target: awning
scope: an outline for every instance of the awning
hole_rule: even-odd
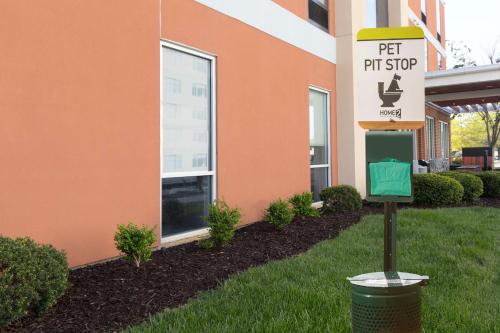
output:
[[[484,111],[493,111],[500,110],[500,64],[489,65],[456,69],[426,73],[425,78],[425,88],[426,102],[431,103],[440,107],[446,112],[455,114],[458,113]]]

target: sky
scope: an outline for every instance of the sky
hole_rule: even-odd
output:
[[[500,0],[445,0],[445,7],[446,40],[464,41],[472,50],[472,56],[476,61],[478,65],[486,64],[487,59],[484,54],[484,48],[491,46],[495,41],[498,43],[497,52],[500,56]],[[448,53],[448,59],[452,56]],[[449,64],[453,62],[448,60]]]

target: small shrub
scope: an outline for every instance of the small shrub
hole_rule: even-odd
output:
[[[361,196],[357,190],[353,187],[349,185],[337,185],[339,186],[328,187],[324,189],[320,192],[320,198],[323,202],[323,211],[328,212],[350,212],[360,210],[362,206],[362,201]]]
[[[125,255],[126,259],[133,263],[138,267],[143,263],[148,261],[151,259],[152,251],[152,247],[155,241],[155,228],[148,229],[145,225],[140,228],[130,222],[128,225],[119,225],[114,238],[116,248]]]
[[[483,191],[483,183],[480,178],[470,173],[456,172],[451,171],[449,172],[443,172],[438,174],[441,175],[452,178],[460,182],[464,189],[463,201],[473,201],[478,199],[482,195]]]
[[[264,216],[264,220],[275,226],[277,229],[281,230],[288,225],[293,221],[294,215],[293,209],[290,205],[290,203],[281,199],[278,199],[270,204],[266,211]]]
[[[209,229],[210,238],[199,242],[200,246],[206,248],[210,248],[214,246],[224,246],[234,238],[234,227],[240,222],[241,216],[240,210],[236,208],[231,208],[222,200],[216,200],[209,208],[209,213],[207,218],[207,222]]]
[[[452,178],[443,176],[436,174],[428,173],[430,174],[417,174],[413,176],[414,196],[414,200],[415,204],[424,205],[437,206],[457,204],[461,202],[464,192],[464,188],[458,181]]]
[[[68,286],[68,266],[65,254],[57,250],[50,245],[40,245],[28,238],[22,238],[12,239],[0,236],[0,327],[5,325],[30,313],[39,315],[56,303],[58,298],[62,296]]]
[[[312,206],[313,201],[313,197],[311,192],[306,192],[294,195],[289,200],[293,207],[294,214],[297,216],[306,217],[315,217],[319,216],[319,211]]]
[[[483,197],[500,198],[500,172],[496,171],[486,171],[475,174],[482,180],[484,188]]]

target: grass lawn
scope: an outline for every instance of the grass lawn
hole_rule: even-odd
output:
[[[346,277],[368,272],[381,270],[383,259],[383,220],[381,215],[365,216],[361,223],[342,233],[337,238],[319,243],[303,255],[251,269],[228,280],[218,289],[204,293],[184,306],[153,316],[150,321],[133,328],[127,332],[346,332],[350,332],[350,285]],[[500,209],[474,207],[427,210],[407,209],[399,212],[398,227],[398,270],[430,276],[430,285],[423,290],[423,312],[424,332],[449,332],[457,333],[500,332],[500,265],[498,244],[500,236]]]

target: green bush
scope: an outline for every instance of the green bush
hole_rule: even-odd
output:
[[[39,315],[56,303],[57,299],[63,295],[68,285],[68,266],[65,254],[57,250],[50,245],[40,245],[28,238],[22,238],[12,239],[0,236],[0,327],[5,325],[30,313]]]
[[[222,200],[216,200],[209,208],[209,213],[207,218],[206,218],[209,229],[210,238],[200,242],[201,247],[210,248],[214,246],[224,246],[234,238],[234,227],[240,222],[241,216],[240,210],[236,208],[231,208]]]
[[[486,171],[475,174],[482,180],[484,188],[483,196],[485,197],[500,198],[500,172],[496,171]]]
[[[290,198],[289,202],[292,204],[294,213],[296,216],[309,217],[315,217],[319,216],[319,211],[312,206],[313,201],[313,197],[311,192],[305,192],[300,194],[297,194]]]
[[[473,201],[478,199],[482,195],[483,191],[483,183],[480,178],[470,173],[459,172],[455,171],[450,171],[448,172],[443,172],[438,174],[440,175],[452,178],[458,181],[463,186],[464,192],[462,200],[465,201]]]
[[[339,186],[328,187],[324,189],[320,192],[320,198],[323,202],[323,211],[328,212],[350,212],[360,210],[362,206],[362,200],[360,195],[358,191],[353,187],[349,185],[337,185]]]
[[[464,188],[458,181],[452,178],[432,173],[426,174],[417,174],[413,176],[414,196],[414,204],[434,206],[451,205],[460,203],[464,194]]]
[[[151,259],[152,251],[152,247],[156,239],[155,228],[148,229],[145,225],[140,228],[130,222],[128,225],[119,225],[114,238],[116,248],[125,255],[126,259],[135,264],[136,267],[140,267],[141,263],[149,261]]]
[[[277,229],[281,230],[293,221],[294,215],[293,209],[290,205],[290,203],[281,199],[278,199],[270,204],[266,211],[264,216],[264,220],[275,226]]]

